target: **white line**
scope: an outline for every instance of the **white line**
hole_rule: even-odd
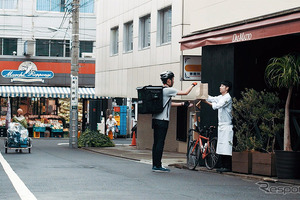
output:
[[[69,143],[58,143],[57,145],[59,146],[64,145],[69,145]]]
[[[23,182],[13,170],[8,163],[4,158],[0,151],[0,162],[2,165],[4,170],[8,176],[18,194],[22,200],[36,200],[36,198],[30,191]]]

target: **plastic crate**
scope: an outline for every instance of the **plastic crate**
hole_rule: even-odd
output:
[[[120,129],[120,135],[126,135],[127,133],[127,129]]]
[[[45,132],[46,128],[47,127],[33,127],[33,131],[36,132]]]
[[[40,132],[34,132],[34,138],[40,138]]]
[[[127,113],[127,106],[120,106],[120,112],[123,113]]]
[[[58,132],[63,132],[63,129],[51,129],[51,132],[57,133]]]
[[[114,108],[114,112],[120,112],[120,107],[114,107],[113,110]]]

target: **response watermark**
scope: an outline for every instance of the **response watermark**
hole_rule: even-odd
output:
[[[283,195],[292,194],[300,194],[300,186],[294,186],[290,185],[282,186],[271,186],[268,182],[264,182],[261,181],[256,183],[258,186],[259,184],[259,189],[267,194],[279,194]]]

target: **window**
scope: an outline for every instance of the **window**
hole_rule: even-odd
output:
[[[37,10],[42,11],[49,11],[64,12],[65,10],[65,2],[66,4],[68,0],[37,0]]]
[[[18,1],[19,0],[0,0],[0,9],[17,9]]]
[[[37,0],[37,10],[40,11],[50,11],[61,12],[65,12],[65,10],[71,11],[72,7],[72,0]],[[80,7],[79,9],[81,13],[94,13],[94,0],[80,0]],[[8,1],[10,0],[6,0]]]
[[[82,53],[92,53],[93,51],[93,41],[80,41],[80,45],[79,49],[80,55],[78,56],[82,57]]]
[[[64,41],[56,40],[51,40],[50,43],[50,56],[57,57],[63,57],[64,55]]]
[[[94,13],[94,0],[80,0],[80,12],[83,13]]]
[[[159,11],[158,16],[158,40],[159,44],[169,43],[171,40],[171,35],[172,17],[172,11],[171,7],[169,7]]]
[[[124,52],[128,52],[133,50],[133,23],[132,21],[127,23],[124,26]]]
[[[118,37],[119,33],[119,28],[117,27],[115,27],[111,29],[111,55],[112,55],[118,54],[118,47],[119,39]]]
[[[141,50],[142,49],[150,46],[151,28],[151,19],[150,15],[147,15],[147,16],[140,18],[140,45],[139,45]]]
[[[36,42],[36,56],[44,56],[63,57],[69,57],[70,55],[70,42],[69,40],[63,41],[65,40],[47,40],[37,39]]]
[[[18,39],[14,38],[0,38],[0,55],[12,55],[17,54],[17,43]]]

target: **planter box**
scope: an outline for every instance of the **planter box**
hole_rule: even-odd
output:
[[[277,176],[279,179],[300,179],[300,172],[299,168],[300,164],[300,152],[286,151],[281,151],[277,150],[279,151],[275,151],[276,158],[276,162]]]
[[[252,172],[252,152],[248,151],[244,151],[246,152],[233,152],[232,155],[232,171],[235,172],[249,174],[253,173]]]
[[[276,176],[276,168],[275,159],[275,155],[274,153],[268,154],[270,153],[253,152],[252,155],[252,172],[253,174],[269,176],[272,177],[272,176]]]

